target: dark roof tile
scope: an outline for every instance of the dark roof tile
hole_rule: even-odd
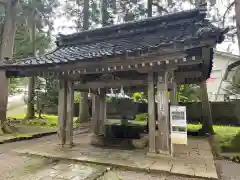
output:
[[[66,63],[71,62],[92,59],[96,59],[107,56],[114,56],[137,51],[145,51],[153,49],[153,48],[167,46],[177,42],[183,43],[187,41],[204,38],[212,38],[216,40],[216,42],[223,40],[224,30],[217,28],[205,19],[205,13],[200,9],[195,9],[197,10],[186,11],[160,17],[148,18],[144,20],[117,25],[110,26],[94,30],[85,31],[81,33],[77,33],[70,35],[61,35],[57,42],[58,48],[54,51],[41,57],[30,57],[18,60],[13,63],[2,63],[0,67],[37,65]]]

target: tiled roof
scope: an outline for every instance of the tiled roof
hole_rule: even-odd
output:
[[[108,26],[103,28],[81,32],[70,35],[60,35],[57,41],[58,48],[54,51],[41,57],[32,57],[21,59],[9,60],[4,63],[0,64],[0,68],[39,66],[45,65],[49,66],[59,64],[73,63],[88,60],[94,60],[108,56],[116,56],[128,53],[132,53],[140,51],[149,51],[176,43],[183,43],[186,41],[214,39],[218,43],[223,42],[224,30],[217,28],[205,19],[206,13],[205,9],[194,9],[196,10],[185,11],[158,17],[148,18],[143,20],[126,23],[124,24]]]

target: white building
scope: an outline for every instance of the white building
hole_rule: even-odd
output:
[[[227,92],[226,88],[229,84],[228,82],[223,80],[224,75],[227,69],[227,66],[232,63],[237,61],[240,60],[240,56],[232,55],[233,54],[223,52],[215,51],[214,56],[212,74],[211,72],[211,77],[208,79],[207,83],[207,87],[209,99],[209,101],[224,101],[228,93]],[[237,97],[230,97],[235,99]],[[231,74],[229,78],[231,79]]]

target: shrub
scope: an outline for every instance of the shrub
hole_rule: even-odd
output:
[[[232,147],[232,151],[235,152],[240,152],[240,132],[235,136],[234,137],[231,142]]]

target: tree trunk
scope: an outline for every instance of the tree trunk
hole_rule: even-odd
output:
[[[88,122],[90,119],[89,109],[88,98],[88,93],[86,92],[82,92],[80,93],[79,110],[79,120],[80,124],[82,122]],[[83,28],[84,30],[88,30],[89,26],[89,19],[90,15],[89,10],[89,0],[84,0],[83,15],[84,15],[83,20]]]
[[[107,26],[108,25],[109,15],[108,17],[107,7],[108,3],[107,5],[108,2],[106,0],[102,0],[102,4],[101,9],[102,13],[101,11],[102,15],[102,26]]]
[[[235,0],[235,8],[236,20],[237,34],[239,52],[240,52],[240,1],[239,0]]]
[[[211,110],[210,104],[208,98],[206,82],[202,82],[200,85],[201,92],[202,108],[202,129],[200,131],[201,134],[205,135],[206,133],[210,134],[214,134],[213,125],[212,119]]]
[[[152,8],[153,0],[148,0],[148,7],[147,11],[148,17],[152,17]]]
[[[89,0],[84,0],[84,4],[83,11],[84,15],[83,22],[83,28],[84,30],[88,30],[89,28],[89,19],[90,15],[89,10]]]
[[[35,77],[31,77],[29,78],[28,89],[28,96],[27,109],[27,113],[25,118],[27,119],[31,119],[35,118],[34,100],[34,96],[36,95],[34,93],[35,89]],[[32,56],[34,57],[36,54],[36,24],[34,20],[35,20],[36,15],[36,11],[33,11],[32,18],[31,36],[32,50]]]
[[[10,1],[10,0],[7,2],[6,0],[5,9],[6,7],[5,12],[6,12],[2,30],[0,42],[0,62],[5,60],[5,58],[12,58],[14,45],[14,41],[16,29],[16,16],[17,12],[16,11],[16,7],[18,3],[18,1]],[[8,101],[8,81],[6,77],[5,71],[1,71],[0,74],[0,83],[1,85],[0,90],[1,94],[0,103],[0,133],[7,132],[11,131],[6,122],[7,103]]]

